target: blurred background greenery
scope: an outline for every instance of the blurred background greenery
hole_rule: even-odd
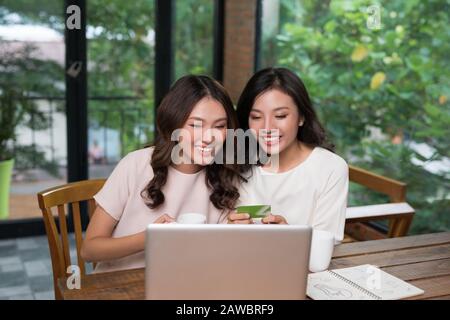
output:
[[[301,0],[262,0],[261,38],[258,69],[269,66],[284,66],[293,70],[304,80],[320,116],[340,154],[352,164],[404,182],[408,184],[407,201],[417,210],[411,233],[435,232],[450,229],[449,135],[450,119],[449,54],[450,50],[449,5],[448,0],[384,0],[375,2],[367,0],[327,0],[323,1]],[[153,138],[154,82],[154,0],[129,1],[115,0],[87,0],[87,11],[89,119],[90,141],[100,139],[100,145],[110,131],[118,132],[119,150],[116,156],[108,156],[108,162],[114,163],[122,156]],[[213,0],[174,0],[174,79],[188,73],[212,74],[213,48]],[[18,23],[44,26],[64,35],[63,0],[0,0],[0,25]],[[64,70],[62,64],[55,76],[55,63],[42,59],[43,64],[48,63],[59,86],[53,86],[51,92],[39,86],[42,78],[43,65],[24,64],[27,84],[21,95],[48,95],[64,97]],[[350,205],[373,204],[388,201],[381,195],[351,184]],[[379,8],[379,28],[366,24],[373,14],[367,11],[372,4]]]
[[[340,154],[352,164],[407,183],[407,201],[417,210],[411,233],[450,230],[450,152],[450,110],[449,106],[450,90],[449,82],[450,68],[449,54],[450,50],[449,2],[445,0],[410,0],[406,1],[396,0],[383,1],[355,0],[312,1],[306,0],[263,0],[261,66],[282,66],[292,69],[304,80],[320,116]],[[388,201],[382,196],[352,184],[349,201],[351,205],[378,203]],[[374,4],[378,11],[380,26],[373,28],[368,22],[374,14],[367,9]]]

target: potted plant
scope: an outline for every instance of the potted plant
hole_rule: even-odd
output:
[[[1,86],[0,107],[0,219],[4,219],[8,216],[9,208],[9,197],[10,183],[14,161],[12,151],[10,146],[14,137],[14,132],[15,122],[13,118],[15,113],[14,108],[15,103],[13,96],[13,92],[6,90],[5,86]]]
[[[15,144],[17,131],[21,126],[30,128],[34,130],[41,130],[49,127],[48,116],[40,110],[33,96],[38,96],[42,93],[47,95],[59,92],[57,76],[61,74],[61,67],[54,62],[38,60],[33,52],[36,49],[28,44],[20,48],[15,47],[11,49],[6,42],[0,45],[0,219],[6,219],[9,214],[9,201],[10,185],[14,164],[27,163],[31,159],[43,166],[49,171],[56,172],[55,167],[45,162],[44,153],[39,151],[33,146],[19,146]]]

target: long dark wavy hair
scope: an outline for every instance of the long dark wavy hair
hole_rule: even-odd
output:
[[[249,129],[249,116],[254,103],[255,99],[265,92],[272,89],[278,89],[291,97],[296,105],[300,115],[304,118],[304,122],[303,126],[299,127],[297,134],[297,140],[314,147],[319,146],[334,152],[334,145],[329,142],[325,130],[319,121],[306,88],[301,79],[293,72],[285,68],[280,68],[270,67],[259,71],[253,75],[246,85],[239,99],[237,106],[237,113],[240,127],[245,130]]]
[[[231,99],[222,85],[210,77],[201,75],[187,75],[176,81],[158,107],[156,117],[156,128],[157,134],[154,143],[154,148],[151,160],[154,176],[141,193],[144,198],[148,207],[154,209],[164,203],[165,197],[162,189],[167,181],[169,165],[172,165],[171,154],[172,150],[178,142],[171,140],[172,133],[177,129],[182,128],[196,104],[205,97],[210,97],[222,105],[227,115],[227,129],[236,129],[238,124],[236,114]],[[211,189],[210,200],[216,208],[223,211],[234,209],[239,193],[237,187],[242,178],[235,164],[219,164],[213,163],[205,166],[206,174],[206,184]]]

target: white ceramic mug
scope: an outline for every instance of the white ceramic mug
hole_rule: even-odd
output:
[[[182,214],[178,217],[177,222],[181,224],[205,224],[206,222],[206,216],[202,214],[196,213],[184,213],[186,214]]]
[[[318,272],[326,270],[329,266],[332,256],[334,248],[334,235],[328,231],[318,230],[313,230],[311,244],[310,258],[309,265],[309,270],[312,272]]]
[[[253,223],[256,224],[264,224],[262,222],[262,218],[252,218]]]

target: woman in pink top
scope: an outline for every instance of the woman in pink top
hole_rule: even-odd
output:
[[[81,252],[82,257],[87,261],[98,262],[95,272],[101,272],[144,267],[144,247],[146,226],[150,223],[171,223],[181,214],[191,212],[205,214],[207,223],[226,223],[228,211],[234,208],[239,195],[236,185],[241,178],[235,165],[218,164],[214,161],[218,151],[225,148],[226,130],[237,128],[237,120],[231,100],[223,87],[216,81],[206,76],[189,76],[181,77],[172,87],[161,103],[157,111],[156,122],[157,136],[154,146],[131,152],[120,161],[100,191],[94,197],[97,203],[97,207],[87,229]]]

